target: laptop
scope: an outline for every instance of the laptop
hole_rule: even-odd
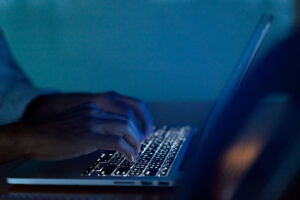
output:
[[[196,136],[201,139],[202,132],[197,129],[190,126],[176,127],[163,126],[155,129],[154,134],[148,139],[143,142],[141,146],[141,152],[135,162],[131,163],[126,160],[124,155],[113,151],[98,151],[91,154],[72,159],[61,161],[43,161],[31,160],[27,161],[15,170],[7,178],[8,184],[39,185],[65,185],[98,186],[123,186],[170,187],[178,185],[183,175],[182,164],[186,161],[185,157],[194,152],[186,151],[191,148],[191,142]],[[208,126],[218,115],[217,110],[225,106],[222,102],[232,95],[243,79],[248,70],[264,39],[270,28],[273,17],[265,14],[261,18],[235,70],[230,79],[224,88],[209,116],[207,121],[204,126]],[[201,140],[196,142],[192,145],[201,145]]]

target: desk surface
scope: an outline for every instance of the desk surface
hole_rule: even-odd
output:
[[[52,186],[10,186],[6,184],[5,179],[6,175],[16,167],[22,163],[22,161],[18,161],[0,166],[0,195],[7,195],[11,198],[16,198],[20,197],[25,198],[42,198],[49,197],[55,199],[65,197],[77,199],[144,199],[171,199],[176,192],[176,188],[147,188],[125,187],[96,187]],[[198,126],[203,123],[212,105],[212,102],[190,102],[183,103],[179,102],[175,103],[149,103],[149,107],[150,109],[156,124],[160,125],[165,124],[172,125],[176,124],[181,125],[189,124],[193,126]],[[294,189],[289,189],[285,199],[294,199],[297,195],[299,198],[299,192]],[[292,188],[299,188],[299,182],[297,181]],[[256,119],[260,120],[266,117],[264,114],[259,118]],[[271,108],[272,111],[278,104],[274,104]],[[271,113],[266,112],[268,116]]]

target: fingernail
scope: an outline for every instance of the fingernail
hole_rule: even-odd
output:
[[[154,132],[149,132],[146,134],[146,138],[149,139],[153,133]]]
[[[134,155],[135,158],[139,155],[140,151],[141,150],[139,150],[135,152]]]

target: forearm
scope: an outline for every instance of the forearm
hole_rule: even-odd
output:
[[[13,161],[26,158],[28,153],[27,154],[28,150],[26,147],[26,137],[24,137],[27,133],[26,128],[20,123],[12,123],[14,124],[3,125],[5,126],[0,126],[0,150],[1,148],[0,155],[0,164],[2,164]]]
[[[12,123],[17,121],[21,118],[28,103],[38,96],[44,94],[45,91],[43,91],[35,87],[27,78],[19,67],[14,59],[4,38],[0,29],[0,125]]]
[[[7,77],[4,79],[0,80],[0,125],[12,123],[17,121],[20,120],[27,106],[33,99],[42,94],[43,94],[43,91],[38,89],[31,85],[28,81],[24,80],[16,80],[12,77]]]

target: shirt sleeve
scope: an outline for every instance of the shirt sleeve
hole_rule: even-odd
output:
[[[21,118],[27,106],[32,100],[38,96],[49,93],[49,91],[42,90],[35,87],[33,85],[27,78],[18,66],[9,50],[8,46],[1,31],[0,32],[0,125],[15,122]]]

